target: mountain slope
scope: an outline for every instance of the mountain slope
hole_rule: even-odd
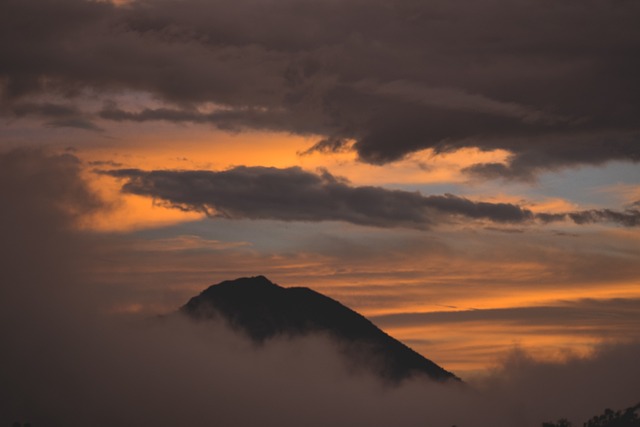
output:
[[[260,343],[279,334],[298,336],[316,332],[327,333],[338,340],[348,357],[359,366],[367,366],[387,380],[399,381],[415,374],[424,374],[438,382],[458,378],[382,331],[364,317],[334,300],[310,289],[301,287],[284,288],[270,282],[264,275],[224,282],[210,287],[197,296],[192,298],[180,311],[196,319],[216,318],[219,314],[234,327],[248,334],[254,341]]]

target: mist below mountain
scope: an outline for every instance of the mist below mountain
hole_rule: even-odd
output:
[[[325,334],[336,340],[353,368],[368,369],[387,381],[398,382],[414,375],[423,375],[435,381],[457,380],[457,377],[382,331],[363,316],[328,297],[305,287],[282,288],[263,276],[258,276],[227,281],[211,286],[181,308],[181,312],[200,320],[221,317],[234,328],[246,334],[257,344],[279,335],[297,337],[312,334]]]

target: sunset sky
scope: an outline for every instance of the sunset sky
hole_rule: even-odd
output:
[[[263,275],[283,286],[307,286],[342,302],[430,359],[462,377],[485,371],[516,347],[540,361],[561,361],[571,355],[588,356],[598,344],[640,340],[640,2],[632,0],[136,0],[115,2],[79,0],[1,0],[0,11],[0,161],[5,201],[27,200],[37,213],[0,216],[9,228],[41,230],[27,221],[44,217],[52,205],[70,215],[74,232],[95,240],[82,272],[100,285],[101,309],[110,315],[170,313],[210,284],[245,276]],[[27,179],[35,169],[44,180]]]

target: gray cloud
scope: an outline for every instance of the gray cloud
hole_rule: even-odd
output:
[[[325,171],[320,174],[307,172],[298,167],[283,169],[260,167],[238,167],[225,171],[144,171],[136,169],[124,169],[102,172],[126,180],[122,188],[126,192],[155,198],[177,208],[202,212],[215,216],[237,219],[275,219],[287,221],[321,221],[334,220],[379,227],[396,227],[427,228],[431,223],[458,217],[507,223],[530,221],[534,215],[529,211],[512,204],[477,202],[449,194],[443,195],[425,196],[419,193],[369,186],[355,187]]]
[[[30,116],[40,117],[47,120],[46,124],[53,127],[66,127],[97,131],[102,131],[92,120],[90,116],[82,111],[74,105],[45,102],[21,102],[13,103],[9,102],[0,109],[1,113],[19,118]]]
[[[364,162],[387,163],[420,149],[432,148],[439,152],[466,147],[510,150],[514,155],[506,165],[476,165],[468,171],[484,177],[531,178],[540,170],[617,160],[636,161],[640,159],[638,116],[640,100],[637,89],[640,5],[632,1],[570,1],[544,8],[536,0],[446,1],[421,2],[402,0],[375,3],[353,0],[259,2],[254,0],[209,2],[202,0],[138,0],[120,8],[109,3],[78,0],[7,0],[0,5],[0,53],[4,59],[0,73],[5,103],[42,93],[70,96],[88,88],[107,95],[124,90],[148,91],[176,108],[156,110],[148,108],[133,112],[114,107],[103,112],[101,117],[114,120],[156,120],[209,122],[226,130],[261,129],[321,135],[321,150],[344,149],[344,140],[355,140],[353,147]],[[193,109],[206,101],[226,107],[226,113],[196,115]]]
[[[528,140],[522,141],[512,140],[499,147],[511,150],[510,145],[518,147],[510,157],[505,164],[499,163],[484,163],[473,165],[465,169],[468,174],[483,178],[500,178],[526,180],[534,179],[539,170],[556,170],[562,167],[584,164],[600,165],[611,159],[625,159],[636,162],[640,159],[640,135],[636,133],[622,133],[607,135],[597,132],[593,134],[572,135],[568,133],[547,136],[542,140]]]
[[[233,131],[240,131],[250,129],[277,131],[283,130],[294,131],[301,134],[311,134],[316,133],[321,130],[311,123],[290,122],[291,117],[288,112],[280,110],[276,111],[254,108],[222,109],[214,112],[204,113],[194,109],[169,109],[165,108],[151,109],[146,109],[136,112],[126,111],[110,104],[98,114],[101,118],[119,122],[124,121],[144,122],[149,121],[167,121],[177,123],[205,123],[213,125],[222,130]]]
[[[13,114],[19,117],[27,115],[39,115],[56,118],[63,117],[61,118],[77,115],[79,112],[75,106],[65,104],[43,103],[22,103],[11,106],[11,111]]]
[[[536,214],[536,218],[544,222],[564,221],[568,219],[579,225],[606,222],[613,223],[627,227],[635,227],[640,225],[640,210],[632,208],[628,208],[623,211],[617,211],[609,209],[595,209],[565,213],[557,213],[553,214],[543,213]]]
[[[618,223],[630,227],[636,226],[640,225],[640,210],[636,209],[627,209],[626,211],[622,212],[613,211],[608,209],[602,210],[589,210],[580,212],[570,213],[568,215],[575,223],[579,224],[590,223],[594,223],[606,221]]]
[[[125,192],[154,198],[174,208],[202,212],[208,215],[236,219],[274,219],[286,221],[344,221],[356,224],[380,227],[404,227],[424,229],[436,223],[457,219],[486,220],[498,223],[529,224],[536,222],[547,223],[570,220],[579,225],[608,222],[627,227],[634,227],[640,225],[640,210],[629,208],[621,212],[608,209],[579,211],[566,213],[534,213],[527,209],[510,203],[491,203],[471,200],[451,194],[439,195],[424,195],[420,193],[369,186],[356,187],[326,171],[317,174],[305,171],[298,167],[282,169],[267,167],[246,167],[242,166],[224,171],[188,171],[123,169],[100,172],[126,181],[121,189]]]
[[[0,152],[0,233],[3,237],[0,246],[0,296],[2,307],[0,332],[5,336],[13,336],[11,321],[7,321],[3,316],[19,316],[28,301],[32,310],[42,310],[43,317],[61,314],[49,309],[49,305],[66,298],[75,298],[66,292],[67,288],[59,291],[53,286],[47,286],[50,276],[71,282],[76,280],[67,273],[81,270],[79,266],[84,265],[85,239],[76,238],[71,231],[80,219],[101,209],[108,209],[107,205],[95,194],[81,176],[81,162],[72,155],[50,155],[38,150],[24,150]],[[25,319],[25,323],[32,324],[37,323],[37,319]],[[79,264],[77,269],[72,267],[73,262]]]
[[[22,149],[8,152],[0,152],[0,189],[3,199],[3,208],[0,212],[0,223],[5,233],[14,234],[12,224],[20,223],[20,218],[26,217],[39,220],[49,227],[53,222],[57,226],[49,228],[67,228],[77,218],[104,207],[103,203],[90,189],[87,183],[80,178],[82,167],[80,160],[71,154],[50,155],[40,150]]]

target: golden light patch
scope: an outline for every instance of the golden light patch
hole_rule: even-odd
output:
[[[184,222],[198,220],[205,216],[195,212],[185,212],[155,204],[149,199],[144,197],[132,195],[122,195],[117,202],[117,206],[107,211],[102,212],[85,219],[81,225],[82,228],[104,232],[124,232],[142,229],[162,227]]]
[[[577,333],[572,329],[568,329],[566,333],[560,334],[555,331],[551,333],[544,328],[516,326],[491,322],[476,321],[462,323],[458,325],[442,324],[409,329],[403,328],[386,328],[385,331],[401,341],[409,343],[412,348],[459,375],[463,377],[483,372],[490,368],[498,366],[508,354],[516,349],[524,351],[532,358],[539,361],[561,363],[572,357],[585,357],[593,353],[594,347],[602,342],[601,338]]]
[[[460,292],[449,294],[444,293],[438,294],[437,289],[426,289],[421,300],[418,292],[413,297],[424,302],[405,301],[395,306],[371,308],[364,307],[357,310],[367,316],[376,316],[406,313],[423,313],[481,309],[496,309],[519,308],[532,306],[558,305],[558,301],[566,301],[588,299],[640,298],[640,289],[636,283],[608,283],[604,285],[600,283],[577,287],[571,284],[557,283],[558,289],[549,289],[548,287],[538,290],[528,287],[524,289],[510,289],[511,283],[507,282],[502,286],[496,286],[492,289],[478,289],[473,286],[469,286],[466,292]],[[370,294],[376,294],[375,289],[370,289]],[[434,300],[433,294],[438,295],[438,299]]]
[[[86,172],[87,181],[93,190],[107,203],[108,207],[86,217],[81,220],[80,228],[103,232],[123,232],[141,229],[161,227],[184,222],[202,219],[206,215],[196,212],[187,212],[167,207],[156,203],[150,198],[128,194],[120,193],[121,184],[115,178]]]
[[[452,182],[462,182],[467,179],[460,170],[475,163],[502,162],[510,155],[505,150],[483,151],[473,148],[465,148],[454,152],[437,154],[430,149],[411,154],[404,159],[382,166],[367,164],[359,161],[355,152],[321,153],[301,154],[321,137],[305,137],[284,133],[260,132],[246,132],[235,134],[218,131],[202,125],[185,125],[178,127],[174,125],[158,124],[161,129],[155,128],[148,131],[138,128],[135,136],[128,136],[126,124],[121,130],[124,134],[108,144],[96,144],[89,148],[83,147],[82,158],[94,162],[109,162],[125,167],[145,169],[224,170],[237,166],[261,166],[283,168],[297,166],[310,171],[322,168],[337,176],[345,177],[354,185],[417,184]]]
[[[90,169],[104,170],[126,168],[134,168],[146,170],[224,170],[237,166],[261,166],[283,168],[298,166],[313,172],[323,168],[335,175],[345,177],[354,185],[419,184],[461,181],[465,179],[460,172],[461,168],[477,162],[502,161],[509,153],[499,150],[488,152],[472,149],[464,149],[435,156],[432,150],[425,150],[383,167],[360,162],[353,151],[328,154],[299,155],[313,143],[315,139],[279,133],[249,132],[238,134],[231,134],[193,125],[186,125],[177,131],[175,126],[159,125],[168,130],[159,136],[157,128],[152,135],[142,132],[132,141],[126,138],[85,148],[79,154]],[[204,218],[203,214],[167,208],[145,197],[119,193],[120,186],[117,180],[101,175],[87,173],[87,177],[98,192],[112,204],[112,209],[95,215],[83,222],[82,227],[98,231],[128,231],[145,228],[159,227]]]
[[[489,193],[479,193],[466,197],[472,200],[479,202],[504,203],[517,205],[530,210],[535,213],[541,212],[546,213],[564,213],[582,209],[579,205],[563,198],[553,197],[533,197],[529,196],[525,200],[522,195],[507,193],[500,191]]]
[[[125,139],[108,145],[92,147],[82,151],[81,157],[89,162],[110,162],[113,168],[164,169],[187,170],[224,170],[237,166],[267,166],[283,168],[299,165],[298,150],[308,145],[310,141],[305,138],[283,134],[250,132],[239,134],[234,134],[212,131],[207,132],[188,126],[179,133],[168,131],[161,136],[141,134],[135,137],[135,141]]]
[[[534,212],[555,213],[563,213],[575,211],[581,208],[576,204],[564,199],[560,198],[544,198],[542,199],[536,200],[525,204],[524,206]]]
[[[328,169],[331,173],[345,177],[355,185],[415,184],[451,183],[464,182],[467,178],[460,170],[475,163],[496,162],[502,162],[507,158],[509,153],[503,150],[483,151],[473,148],[464,148],[453,152],[436,154],[433,149],[422,150],[412,154],[401,160],[387,164],[383,166],[369,164],[358,161],[356,152],[331,153],[333,154],[317,153],[300,157],[300,164],[307,168],[311,169],[320,167]]]

